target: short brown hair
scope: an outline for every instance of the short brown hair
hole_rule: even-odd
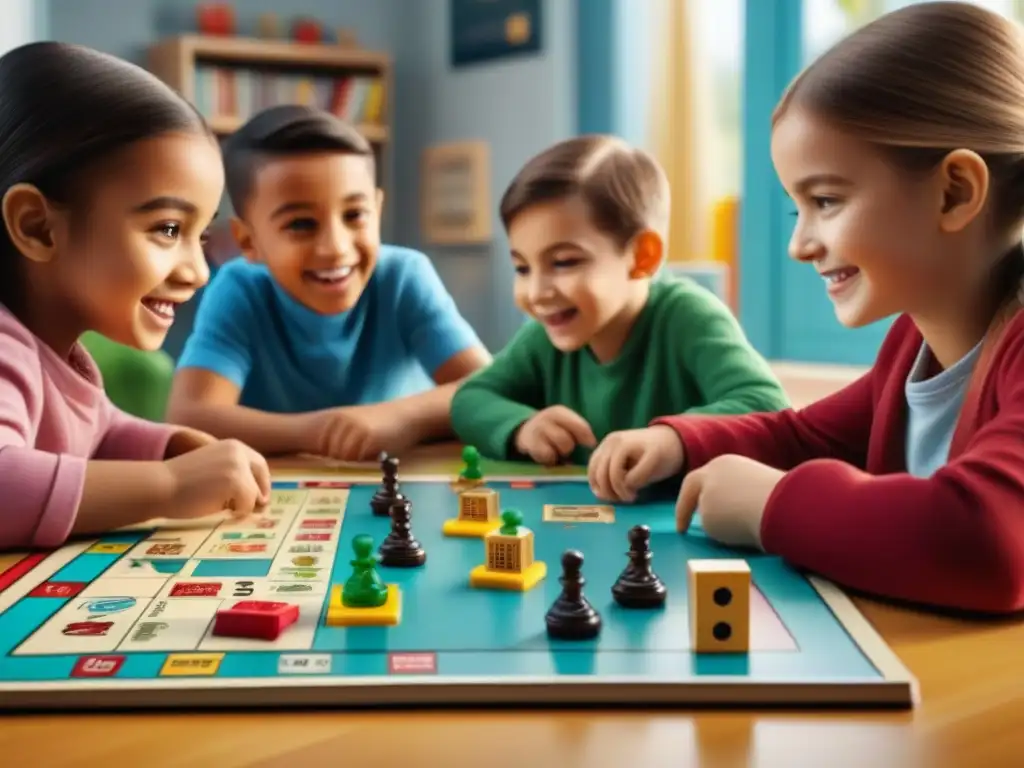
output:
[[[613,136],[599,135],[583,135],[556,144],[530,159],[514,178],[501,199],[500,215],[506,230],[521,212],[535,204],[579,196],[588,207],[595,227],[614,240],[618,247],[625,248],[636,235],[645,230],[653,230],[667,238],[670,201],[669,185],[663,169],[650,155]]]
[[[996,227],[1018,226],[1024,216],[1024,39],[1020,25],[996,13],[962,2],[930,2],[905,7],[877,18],[835,45],[807,68],[790,85],[775,110],[773,125],[794,107],[802,108],[844,131],[886,151],[897,166],[922,172],[935,168],[949,152],[958,149],[971,149],[986,161],[991,176]]]

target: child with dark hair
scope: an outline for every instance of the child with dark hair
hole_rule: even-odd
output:
[[[357,131],[327,112],[291,104],[262,111],[228,139],[224,149],[227,187],[236,214],[231,226],[244,258],[231,260],[218,271],[201,300],[193,330],[179,359],[168,415],[221,437],[235,437],[266,453],[311,453],[344,460],[367,460],[383,451],[399,452],[421,442],[450,435],[449,402],[457,382],[489,361],[490,356],[461,314],[427,256],[417,251],[380,242],[380,218],[383,194],[376,183],[374,149]]]
[[[778,409],[788,404],[783,391],[766,362],[750,346],[732,313],[714,294],[690,280],[658,277],[666,253],[670,195],[665,173],[649,155],[613,137],[596,135],[573,138],[550,147],[529,161],[509,185],[499,208],[510,243],[516,305],[530,318],[489,367],[462,384],[452,403],[452,420],[458,436],[492,458],[527,458],[547,466],[567,460],[585,465],[592,450],[610,432],[642,426],[657,416],[680,412],[725,414]]]
[[[189,300],[208,277],[201,241],[223,191],[218,144],[197,112],[157,78],[134,65],[82,47],[45,41],[17,48],[0,57],[0,187],[4,228],[0,232],[0,491],[5,505],[0,529],[0,548],[60,546],[69,534],[96,533],[157,517],[189,517],[219,512],[229,505],[242,515],[267,501],[270,476],[264,459],[236,441],[218,442],[204,433],[142,420],[115,408],[105,394],[97,367],[78,339],[90,330],[124,345],[144,350],[159,350],[179,304]]]
[[[841,323],[856,328],[898,314],[871,370],[847,388],[800,411],[722,418],[679,415],[657,420],[651,427],[611,436],[590,466],[591,485],[605,499],[630,499],[642,485],[686,473],[676,507],[680,530],[686,531],[698,506],[706,534],[727,545],[759,548],[856,590],[933,605],[988,612],[1016,612],[1024,607],[1024,319],[1021,309],[1024,208],[1024,37],[1018,24],[968,3],[935,2],[909,6],[870,22],[822,56],[791,83],[773,118],[772,156],[782,183],[794,200],[797,216],[789,254],[820,272]]]

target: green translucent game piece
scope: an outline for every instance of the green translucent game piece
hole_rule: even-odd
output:
[[[499,534],[504,535],[516,535],[520,526],[522,525],[523,517],[519,511],[514,509],[507,509],[501,514],[502,524],[499,530]]]
[[[462,458],[464,463],[464,467],[460,474],[460,477],[467,480],[480,480],[483,476],[480,467],[480,456],[476,447],[467,444],[462,451]]]
[[[369,535],[361,534],[354,537],[352,544],[355,557],[350,562],[354,569],[352,574],[345,582],[342,593],[342,602],[344,606],[365,608],[378,607],[384,604],[387,599],[388,588],[377,571],[377,559],[373,552],[373,540]]]

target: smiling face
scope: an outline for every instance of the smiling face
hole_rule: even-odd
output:
[[[65,347],[86,330],[93,330],[117,342],[147,351],[161,348],[178,306],[191,298],[210,276],[203,251],[203,236],[218,207],[224,182],[219,150],[213,139],[201,133],[166,134],[129,145],[103,164],[105,169],[88,175],[88,196],[72,206],[54,206],[29,189],[10,191],[6,214],[27,259],[28,295],[39,305],[32,308],[37,333],[56,347]]]
[[[370,160],[361,156],[336,152],[312,152],[294,156],[269,159],[256,172],[244,218],[233,221],[236,239],[249,260],[265,263],[277,282],[290,296],[310,309],[324,315],[339,314],[355,306],[375,267],[380,244],[380,211],[382,196],[376,185]]]
[[[793,109],[784,114],[772,133],[772,158],[782,184],[795,203],[797,218],[788,249],[792,258],[811,264],[821,275],[840,322],[849,327],[859,327],[901,312],[929,312],[963,277],[963,261],[951,254],[952,238],[944,235],[942,213],[944,188],[934,175],[912,175],[899,168],[871,146],[832,128],[801,110]]]
[[[599,359],[608,360],[618,353],[632,323],[646,299],[646,283],[631,276],[635,263],[632,252],[619,249],[612,240],[594,227],[583,202],[576,197],[529,206],[510,223],[508,234],[515,273],[514,298],[519,309],[543,324],[553,345],[563,352],[574,351],[589,345]]]

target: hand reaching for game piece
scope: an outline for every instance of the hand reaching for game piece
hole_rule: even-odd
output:
[[[515,441],[515,449],[521,454],[529,457],[538,464],[551,466],[570,456],[577,445],[592,447],[596,445],[597,441],[589,424],[579,415],[565,406],[555,405],[540,411],[521,425],[516,434]]]
[[[235,517],[244,517],[269,503],[271,484],[270,472],[265,458],[238,440],[222,440],[195,449],[165,462],[171,476],[171,500],[169,517],[182,517],[193,518],[216,514],[228,508]]]
[[[652,427],[614,432],[608,435],[595,450],[588,464],[588,477],[592,492],[600,499],[608,501],[634,501],[640,489],[650,484],[667,478],[682,471],[685,459],[683,445],[675,431],[668,426],[658,425]]]
[[[714,459],[699,469],[692,472],[684,479],[676,505],[677,529],[682,533],[688,530],[695,512],[699,508],[704,532],[719,543],[729,546],[762,548],[760,530],[766,503],[785,473],[748,458],[735,455],[723,455]]]
[[[416,428],[399,409],[382,404],[335,408],[326,414],[318,414],[315,438],[315,454],[342,461],[366,461],[374,459],[383,452],[398,454],[416,444],[419,438]]]

